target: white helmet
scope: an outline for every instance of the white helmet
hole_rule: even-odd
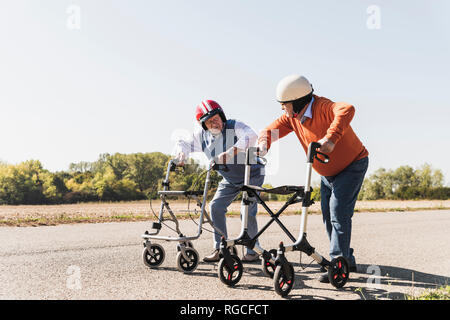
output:
[[[291,75],[284,78],[278,83],[276,91],[276,95],[277,101],[281,103],[290,102],[297,100],[310,94],[313,92],[313,88],[309,81],[305,77],[298,75]]]

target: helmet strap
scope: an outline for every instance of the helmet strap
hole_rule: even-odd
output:
[[[292,101],[293,109],[295,117],[299,114],[300,114],[303,109],[311,102],[312,98],[312,92],[307,95],[296,100]]]

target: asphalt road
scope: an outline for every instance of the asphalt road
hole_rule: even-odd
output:
[[[142,262],[142,245],[141,234],[151,226],[149,222],[86,224],[20,228],[12,227],[0,227],[0,299],[140,299],[157,300],[184,299],[188,300],[207,299],[281,299],[273,290],[273,281],[262,273],[260,263],[244,264],[244,275],[235,288],[228,288],[219,281],[217,274],[217,264],[200,263],[196,271],[190,274],[178,272],[176,265],[176,242],[160,242],[166,250],[165,262],[157,269],[148,269]],[[450,275],[450,211],[437,211],[414,212],[356,213],[353,219],[353,229],[352,244],[358,264],[358,273],[353,273],[345,287],[338,290],[328,284],[319,283],[316,278],[320,275],[317,263],[310,264],[311,259],[303,253],[301,263],[299,253],[288,253],[288,259],[293,263],[296,274],[295,285],[288,299],[404,299],[405,294],[419,294],[425,289],[448,284]],[[318,252],[327,257],[328,241],[320,215],[310,215],[308,219],[308,239]],[[260,238],[261,246],[267,249],[275,249],[280,241],[290,242],[277,225],[273,224]],[[202,258],[212,251],[212,238],[210,233],[204,231],[200,238],[194,241],[194,245]],[[281,219],[292,233],[297,236],[300,216],[286,216]],[[240,229],[240,219],[228,218],[230,237],[237,236]],[[189,235],[196,234],[197,227],[191,220],[181,221],[182,230]],[[259,216],[260,227],[268,220],[268,216]],[[171,235],[166,228],[162,234]],[[242,256],[242,248],[238,247],[239,255]]]

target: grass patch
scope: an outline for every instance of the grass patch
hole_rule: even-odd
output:
[[[421,294],[422,295],[416,296],[406,295],[406,300],[450,300],[450,285],[446,285],[448,286],[438,288],[433,290],[427,290]]]
[[[115,215],[117,216],[99,217],[94,217],[78,216],[72,217],[36,218],[30,218],[8,219],[0,220],[0,226],[13,227],[27,227],[48,226],[52,226],[64,224],[92,223],[120,222],[146,221],[151,220],[155,220],[151,217],[147,216],[123,215]]]
[[[43,216],[35,217],[18,217],[7,219],[0,219],[0,227],[4,226],[15,227],[42,226],[52,226],[62,224],[91,223],[122,222],[150,221],[156,219],[153,215],[149,214],[140,215],[134,214],[120,214],[108,216],[94,216],[84,216],[68,215],[65,213],[47,217]],[[424,207],[370,208],[355,208],[355,213],[362,212],[408,212],[432,210],[450,210],[450,207],[438,206],[434,207]],[[176,213],[176,217],[181,220],[190,219],[198,219],[200,215],[200,210],[196,210],[194,213],[193,209],[190,214],[188,212]],[[282,215],[300,215],[302,210],[287,210],[282,213]],[[226,215],[234,217],[240,217],[240,211],[228,211]],[[321,214],[320,209],[309,209],[308,214]],[[257,215],[268,216],[270,215],[264,210],[260,210]]]

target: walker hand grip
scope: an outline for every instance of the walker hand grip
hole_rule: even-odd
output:
[[[321,147],[321,144],[317,142],[313,142],[308,146],[307,160],[309,163],[313,163],[314,159],[315,159],[324,164],[329,162],[329,156],[321,152],[317,151],[317,149]],[[317,155],[320,154],[325,159],[320,159]]]
[[[260,165],[266,166],[265,165],[267,164],[267,159],[261,156],[260,155],[260,148],[258,147],[256,147],[254,152],[255,154],[256,163]]]

